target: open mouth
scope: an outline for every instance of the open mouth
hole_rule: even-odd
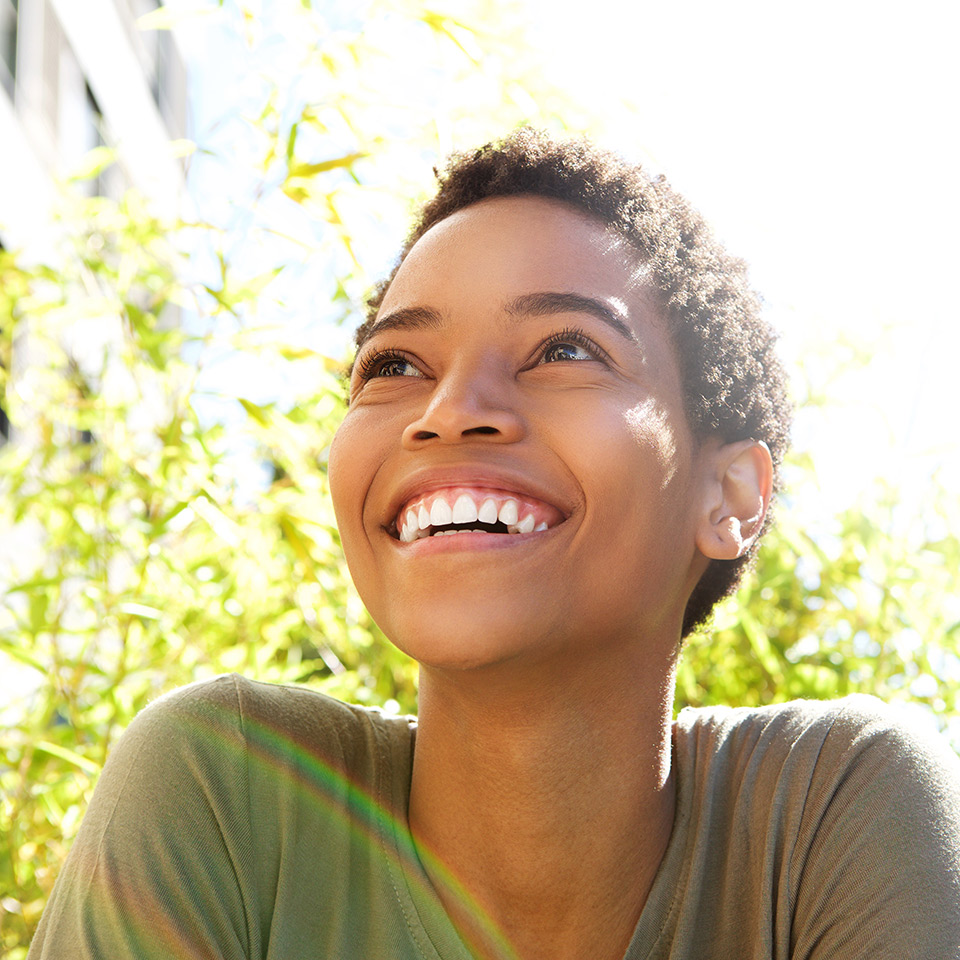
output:
[[[523,498],[507,492],[456,487],[432,492],[403,505],[395,520],[393,535],[405,543],[433,536],[453,535],[466,532],[479,532],[504,535],[542,532],[562,521],[563,517],[558,510],[548,504]]]

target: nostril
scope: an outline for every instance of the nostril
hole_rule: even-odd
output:
[[[460,437],[468,437],[474,435],[497,435],[501,432],[496,428],[491,426],[482,426],[474,428],[469,428],[461,431]],[[441,436],[436,432],[425,430],[418,430],[413,435],[413,439],[417,441],[427,441]]]

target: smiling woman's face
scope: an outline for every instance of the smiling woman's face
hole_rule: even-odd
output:
[[[560,203],[533,197],[491,199],[463,209],[430,229],[409,252],[383,300],[377,323],[358,352],[351,383],[351,404],[330,452],[330,482],[345,554],[360,595],[387,636],[421,663],[450,667],[478,666],[518,657],[542,657],[658,638],[675,645],[687,596],[707,563],[694,546],[703,487],[684,411],[679,371],[666,327],[646,287],[633,250],[597,222]]]

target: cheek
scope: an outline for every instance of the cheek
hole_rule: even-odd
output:
[[[669,412],[653,398],[649,398],[624,412],[623,420],[627,433],[632,437],[638,448],[644,452],[660,477],[658,485],[660,490],[665,490],[672,485],[680,467],[680,443]]]
[[[678,426],[671,410],[654,398],[645,397],[630,405],[623,404],[606,409],[602,418],[595,418],[592,432],[581,435],[590,439],[579,448],[576,469],[583,486],[588,510],[612,549],[614,544],[622,557],[633,559],[624,562],[647,574],[649,564],[661,557],[666,544],[680,546],[687,536],[692,511],[691,490],[691,449],[684,423]]]
[[[364,431],[358,428],[355,416],[348,414],[338,429],[331,444],[328,463],[328,477],[335,514],[342,538],[348,539],[353,525],[361,520],[364,500],[369,483],[371,465],[369,461],[372,446],[364,440]]]

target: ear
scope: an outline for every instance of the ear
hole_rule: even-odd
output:
[[[706,458],[703,509],[696,537],[696,544],[701,553],[709,559],[731,560],[743,556],[760,534],[772,494],[773,468],[769,448],[761,441],[745,440],[717,446]]]

